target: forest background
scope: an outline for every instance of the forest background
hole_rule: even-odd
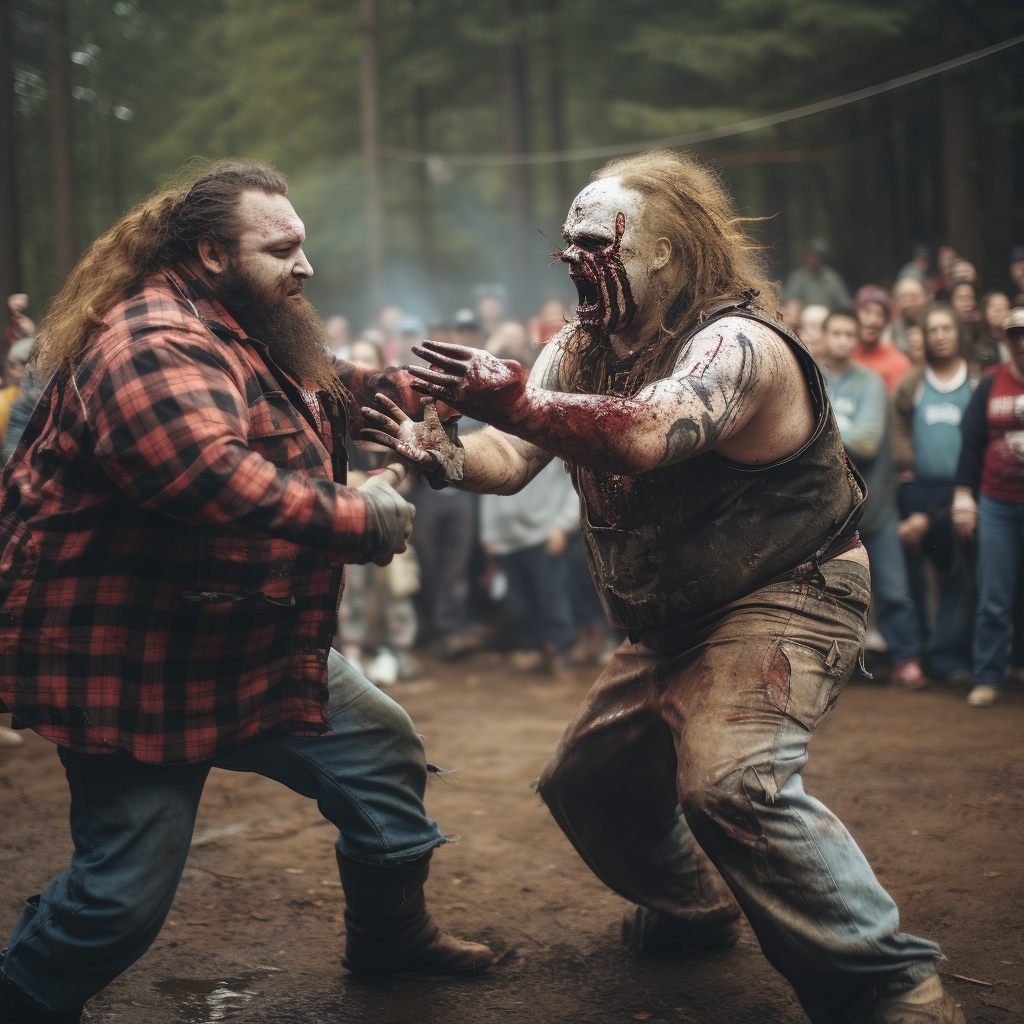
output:
[[[467,304],[473,284],[495,281],[511,288],[511,313],[524,317],[547,295],[574,296],[558,266],[544,273],[570,199],[604,160],[596,156],[552,161],[544,153],[635,144],[757,117],[872,86],[1024,33],[1024,4],[1012,0],[209,0],[0,0],[0,290],[29,290],[36,315],[82,248],[190,158],[255,157],[272,160],[290,177],[294,204],[308,227],[307,253],[317,273],[307,290],[323,316],[343,312],[359,327],[376,305],[389,300],[427,319]],[[838,109],[691,147],[719,169],[755,234],[768,247],[777,277],[796,267],[809,240],[822,237],[849,284],[890,283],[915,242],[949,243],[978,263],[983,286],[1004,287],[1009,246],[1024,242],[1024,46],[1015,46],[957,69]]]

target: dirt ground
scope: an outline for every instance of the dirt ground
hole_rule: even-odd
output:
[[[426,679],[390,690],[411,713],[425,739],[431,761],[461,770],[428,786],[428,812],[461,840],[437,851],[427,893],[440,922],[460,935],[491,942],[505,951],[503,961],[486,975],[467,980],[402,978],[373,983],[352,981],[339,966],[343,906],[333,858],[331,829],[310,802],[263,778],[214,771],[206,789],[188,867],[167,923],[148,955],[87,1006],[86,1021],[208,1024],[215,1022],[454,1024],[485,1022],[683,1022],[687,1024],[789,1024],[805,1020],[794,996],[764,960],[749,928],[734,950],[688,961],[644,961],[627,952],[617,940],[623,902],[591,876],[529,787],[595,674],[581,670],[564,683],[508,671],[498,656],[485,654],[455,666],[428,663]],[[864,683],[850,686],[812,744],[805,785],[843,818],[901,908],[903,928],[937,939],[944,947],[946,980],[973,1024],[1024,1022],[1024,967],[1022,839],[1024,696],[1019,690],[990,710],[967,710],[962,691],[937,689],[915,694]],[[0,751],[0,935],[8,936],[26,895],[39,892],[68,862],[67,789],[53,746],[30,733],[22,748]]]

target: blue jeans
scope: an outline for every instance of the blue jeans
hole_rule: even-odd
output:
[[[901,515],[905,517],[920,512],[929,516],[930,526],[921,543],[919,551],[904,550],[910,588],[917,609],[920,633],[927,646],[929,667],[942,677],[972,671],[972,643],[976,602],[975,584],[976,568],[976,551],[974,542],[961,542],[949,517],[954,488],[952,482],[942,483],[915,481],[900,486]],[[928,561],[933,564],[938,588],[938,603],[932,623],[929,579],[925,568]]]
[[[890,662],[895,663],[907,658],[921,656],[921,640],[917,615],[911,593],[903,547],[897,534],[899,515],[895,513],[877,533],[860,535],[870,559],[873,597],[876,603],[878,628],[886,642]]]
[[[1,970],[24,992],[51,1010],[73,1008],[97,993],[144,954],[157,935],[171,906],[186,861],[201,793],[211,767],[261,774],[317,801],[320,812],[341,830],[335,846],[350,858],[384,865],[413,859],[445,841],[435,822],[426,817],[423,801],[427,771],[423,745],[405,711],[353,669],[345,659],[332,650],[329,661],[329,714],[332,733],[320,736],[282,736],[255,741],[209,762],[186,765],[156,765],[140,762],[123,753],[94,755],[58,748],[71,790],[71,829],[75,847],[70,868],[55,879],[42,894],[30,898],[14,930]]]
[[[868,571],[855,562],[834,559],[791,579],[768,585],[702,619],[697,626],[644,634],[639,643],[624,642],[587,696],[539,778],[538,791],[563,831],[598,877],[626,899],[661,912],[697,929],[729,918],[733,896],[748,918],[767,958],[791,982],[813,1024],[848,1024],[872,994],[906,991],[936,972],[937,944],[900,931],[898,911],[844,825],[802,787],[809,739],[842,692],[862,649],[870,592]]]
[[[555,558],[548,557],[544,544],[499,556],[499,563],[508,580],[510,602],[516,614],[524,647],[532,649],[541,649],[544,644],[550,644],[558,654],[568,651],[574,643],[574,636],[568,577],[568,564],[565,554]]]
[[[975,683],[1000,687],[1004,681],[1013,617],[1017,578],[1024,537],[1024,503],[992,498],[982,494],[979,500],[977,584],[978,598],[975,620],[973,674]]]

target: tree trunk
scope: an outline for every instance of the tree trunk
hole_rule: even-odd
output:
[[[433,225],[433,215],[431,185],[428,167],[425,162],[418,162],[414,165],[417,182],[417,217],[421,260],[425,275],[429,280],[433,275],[436,258]],[[418,151],[427,152],[431,149],[429,134],[430,112],[430,99],[427,87],[420,83],[415,90],[414,108],[415,128],[415,146]]]
[[[564,82],[562,72],[563,55],[561,24],[559,16],[560,0],[547,0],[547,38],[548,60],[547,95],[548,115],[551,127],[552,148],[556,151],[568,150],[568,136],[566,128]],[[560,214],[566,212],[573,198],[570,182],[568,161],[559,161],[552,164],[553,181],[556,205]]]
[[[79,255],[76,208],[73,117],[70,75],[71,70],[67,29],[67,0],[47,0],[46,38],[47,42],[47,75],[50,98],[50,137],[54,241],[56,270],[62,276],[69,274]]]
[[[954,71],[942,76],[941,87],[942,151],[946,223],[948,240],[961,256],[974,260],[979,257],[977,192],[974,176],[974,137],[970,90],[966,74]],[[963,13],[958,6],[947,2],[945,9],[944,41],[955,52],[969,45],[970,37]]]
[[[522,45],[516,37],[517,0],[498,0],[498,19],[501,32],[500,61],[500,89],[503,143],[507,154],[524,153],[527,148],[525,102],[524,57]],[[510,307],[520,313],[528,307],[526,263],[527,253],[527,227],[529,220],[529,185],[526,165],[512,162],[507,168],[507,201]]]
[[[973,117],[968,83],[964,77],[955,73],[944,75],[941,89],[943,158],[947,233],[949,242],[960,254],[975,261],[979,256],[977,195],[974,177],[974,146]]]
[[[8,295],[21,290],[20,236],[17,201],[15,143],[13,45],[13,24],[9,0],[0,0],[0,302],[5,302]]]
[[[361,92],[362,120],[362,141],[365,183],[365,209],[367,240],[368,295],[374,311],[383,303],[384,245],[384,223],[381,186],[379,56],[380,29],[378,0],[360,0],[361,26],[363,34]]]

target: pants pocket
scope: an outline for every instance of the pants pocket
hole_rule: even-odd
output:
[[[832,639],[824,651],[792,639],[780,638],[767,649],[762,668],[765,696],[770,705],[812,732],[835,704],[852,671],[859,649],[855,642]]]

